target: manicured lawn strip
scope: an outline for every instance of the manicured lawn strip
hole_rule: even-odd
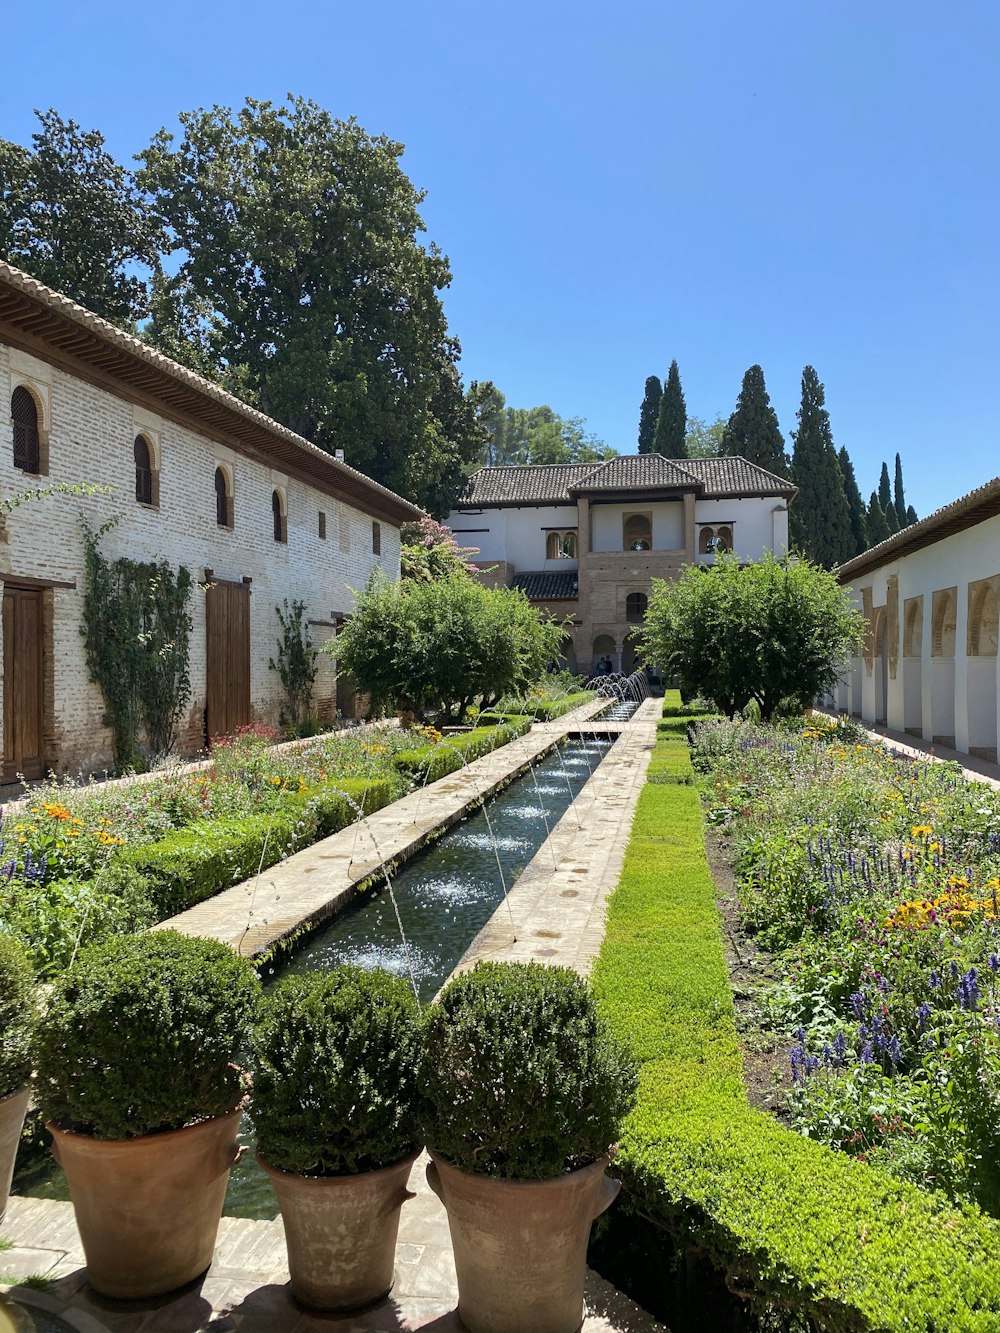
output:
[[[418,784],[435,781],[523,735],[531,729],[533,718],[513,716],[499,725],[478,727],[468,732],[448,736],[443,741],[399,752],[394,757],[394,763]]]
[[[626,1182],[632,1206],[668,1230],[680,1246],[695,1245],[741,1289],[816,1320],[818,1327],[838,1333],[860,1330],[932,1330],[943,1333],[1000,1329],[1000,1225],[972,1208],[958,1210],[942,1199],[786,1130],[771,1117],[748,1106],[712,876],[705,855],[702,817],[697,792],[685,784],[648,782],[640,799],[619,885],[609,903],[607,930],[593,978],[603,1010],[615,1029],[633,1044],[643,1065],[638,1105],[628,1122],[616,1168]]]
[[[680,703],[679,691],[667,691],[668,697],[665,701],[663,719],[657,724],[657,741],[651,758],[647,776],[648,782],[692,784],[695,776],[687,734],[691,722],[710,715],[701,710]],[[670,697],[676,695],[676,701]]]

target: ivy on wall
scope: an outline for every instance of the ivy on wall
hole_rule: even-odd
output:
[[[283,608],[275,607],[282,634],[277,641],[277,662],[271,658],[268,667],[278,673],[285,691],[287,712],[286,722],[293,728],[297,728],[308,715],[317,668],[317,652],[314,648],[304,621],[305,603],[294,599],[291,606],[285,598]]]
[[[176,572],[165,562],[136,562],[123,557],[111,562],[99,550],[100,539],[120,520],[116,518],[95,530],[81,517],[85,552],[84,637],[90,679],[100,687],[105,704],[105,722],[112,729],[115,764],[120,771],[144,766],[139,734],[144,733],[152,757],[168,754],[175,744],[178,724],[191,695],[189,664],[192,619],[188,607],[193,581],[190,573],[183,565]]]

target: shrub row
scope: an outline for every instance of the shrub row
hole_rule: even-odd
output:
[[[351,824],[358,817],[355,805],[367,814],[388,804],[393,795],[390,783],[384,779],[347,779],[302,796],[284,797],[273,813],[244,816],[237,820],[203,820],[174,831],[155,843],[123,849],[115,858],[115,865],[141,874],[159,920],[166,919],[278,862],[291,852]]]
[[[398,752],[393,759],[396,765],[420,785],[435,781],[487,754],[529,731],[533,720],[529,717],[512,715],[508,720],[493,726],[481,726],[463,734],[451,735],[441,742]]]
[[[613,1028],[632,1042],[641,1064],[639,1102],[626,1127],[618,1162],[633,1208],[667,1230],[679,1248],[697,1250],[725,1275],[727,1283],[790,1324],[799,1318],[832,1333],[893,1333],[897,1330],[975,1333],[1000,1329],[1000,1273],[994,1259],[1000,1245],[1000,1224],[971,1207],[955,1208],[944,1199],[797,1135],[748,1103],[712,876],[707,862],[698,794],[689,784],[648,782],[640,798],[620,882],[610,901],[606,934],[594,976],[598,998]]]

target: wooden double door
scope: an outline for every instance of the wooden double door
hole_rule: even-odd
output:
[[[4,583],[2,604],[3,646],[3,782],[14,782],[20,777],[35,779],[43,777],[45,770],[44,735],[43,627],[43,593],[41,589],[24,587]]]
[[[242,583],[214,581],[206,589],[206,731],[208,740],[230,733],[252,721],[250,683],[250,587]]]

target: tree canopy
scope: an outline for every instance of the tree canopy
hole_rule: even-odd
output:
[[[853,549],[849,555],[858,555],[868,548],[868,540],[865,518],[865,507],[857,483],[854,467],[845,445],[838,452],[838,459],[841,470],[849,510]]]
[[[401,578],[417,581],[428,581],[437,578],[461,574],[478,578],[481,572],[471,558],[479,553],[478,548],[460,546],[449,528],[427,516],[417,521],[405,523],[400,530],[401,554]]]
[[[721,416],[717,416],[715,420],[710,423],[698,417],[688,416],[686,424],[685,447],[685,456],[689,458],[712,458],[720,456],[725,453],[723,442],[725,423]]]
[[[803,708],[836,683],[851,651],[862,642],[864,621],[832,574],[806,560],[780,559],[769,553],[763,560],[743,566],[733,557],[720,557],[712,567],[688,566],[676,582],[654,581],[642,633],[646,658],[679,680],[683,691],[708,697],[730,716],[755,699],[764,720],[770,720],[780,703]]]
[[[783,439],[777,417],[766,389],[763,372],[761,365],[753,365],[745,373],[735,409],[725,424],[721,453],[740,456],[784,478],[788,471]]]
[[[823,386],[814,368],[807,366],[803,369],[801,405],[798,414],[798,429],[793,434],[792,479],[800,491],[790,509],[792,545],[811,560],[828,568],[845,561],[854,553],[850,516],[842,472],[833,443]]]
[[[661,382],[657,376],[649,376],[646,380],[643,400],[641,405],[638,438],[638,454],[652,453],[659,410],[663,392]]]
[[[686,406],[680,379],[677,361],[673,360],[670,365],[659,408],[652,450],[666,457],[683,458],[687,456],[685,442],[687,418]]]
[[[617,450],[586,430],[586,421],[581,418],[562,418],[546,404],[525,410],[506,406],[504,396],[491,386],[490,400],[484,407],[483,421],[487,437],[482,459],[484,464],[542,464],[601,461],[617,456]]]
[[[866,531],[869,546],[873,546],[888,538],[892,534],[885,513],[881,505],[878,493],[874,491],[871,494],[866,515]]]

